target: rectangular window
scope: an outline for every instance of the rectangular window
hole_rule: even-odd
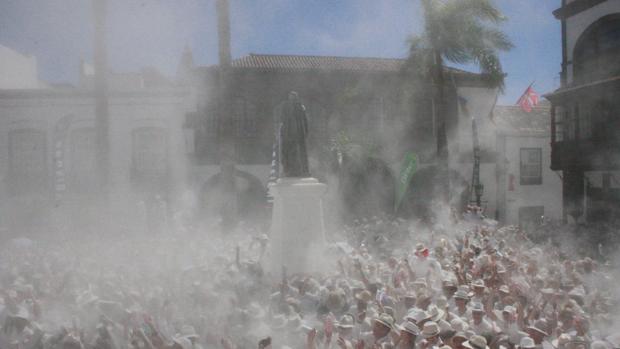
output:
[[[542,148],[520,148],[520,185],[538,185],[542,184]]]

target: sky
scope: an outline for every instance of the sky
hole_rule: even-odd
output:
[[[403,58],[408,54],[407,39],[420,31],[423,25],[419,0],[231,0],[232,58],[252,53],[385,57]],[[175,74],[180,56],[185,46],[192,48],[196,65],[217,64],[217,34],[215,10],[215,0],[109,0],[107,38],[110,69],[119,72],[138,71],[144,67],[153,67],[170,76]],[[92,61],[92,12],[89,0],[0,0],[0,43],[22,53],[37,56],[40,80],[55,83],[77,83],[80,60]],[[560,0],[495,0],[496,4],[509,19],[502,27],[512,40],[516,48],[500,56],[507,77],[505,94],[499,98],[499,104],[513,104],[532,81],[537,92],[544,94],[559,87],[559,73],[561,65],[561,43],[560,22],[554,18],[551,12],[560,6]],[[476,67],[464,67],[475,72]]]

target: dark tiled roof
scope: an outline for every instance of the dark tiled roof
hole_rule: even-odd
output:
[[[515,133],[527,135],[548,135],[550,131],[550,109],[549,104],[544,102],[533,109],[531,113],[527,113],[518,106],[496,106],[494,110],[494,120],[500,133]]]
[[[252,54],[232,61],[232,66],[240,68],[272,69],[281,70],[311,70],[315,69],[328,70],[376,71],[398,71],[404,62],[404,59],[378,58],[352,57],[318,56],[286,55],[273,55]]]
[[[244,68],[253,69],[294,71],[301,70],[321,70],[344,71],[367,72],[398,72],[406,61],[405,59],[391,58],[357,57],[322,56],[302,55],[284,55],[262,54],[248,54],[250,55],[233,60],[231,64],[233,68]],[[447,68],[447,71],[465,75],[478,76],[478,75],[454,68]]]

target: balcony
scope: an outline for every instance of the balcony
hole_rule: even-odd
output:
[[[604,171],[613,170],[620,170],[620,140],[616,138],[606,138],[608,139],[559,141],[552,144],[551,161],[551,169],[555,171],[567,169],[577,169],[585,171],[604,170]]]

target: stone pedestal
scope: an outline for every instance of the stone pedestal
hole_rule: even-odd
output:
[[[308,272],[321,270],[325,245],[325,231],[323,215],[322,198],[328,187],[314,178],[282,178],[271,188],[274,201],[271,230],[270,247],[271,254],[269,270],[277,276],[285,265],[289,273]]]

